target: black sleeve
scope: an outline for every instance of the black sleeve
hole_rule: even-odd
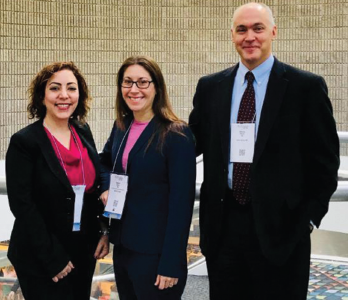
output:
[[[309,200],[308,209],[310,219],[318,228],[322,219],[328,210],[329,202],[332,195],[337,187],[337,173],[339,166],[339,141],[335,121],[333,117],[332,106],[328,94],[328,90],[325,82],[322,77],[317,76],[311,81],[309,89],[311,94],[307,97],[307,107],[305,131],[308,133],[305,140],[307,152],[306,160],[307,180],[308,184],[307,189],[307,196]]]
[[[203,110],[204,92],[202,91],[202,87],[204,86],[202,78],[198,82],[195,94],[193,100],[193,109],[190,114],[189,119],[189,125],[192,132],[195,138],[196,155],[199,156],[203,151],[203,139],[204,135],[203,128]]]
[[[11,138],[10,143],[6,156],[6,178],[7,190],[10,208],[15,218],[15,225],[16,233],[13,232],[11,238],[23,241],[29,247],[43,267],[45,268],[52,278],[65,268],[70,259],[56,236],[47,230],[45,223],[40,213],[37,208],[33,198],[34,192],[33,190],[34,182],[35,160],[37,149],[33,147],[30,139],[23,134],[16,134]]]
[[[158,274],[171,277],[179,277],[183,262],[186,262],[186,251],[192,215],[193,206],[195,197],[196,163],[193,136],[188,127],[185,130],[186,137],[175,133],[168,134],[166,145],[166,154],[169,174],[168,175],[170,188],[169,199],[169,207],[165,238],[162,250],[162,253],[158,269]]]

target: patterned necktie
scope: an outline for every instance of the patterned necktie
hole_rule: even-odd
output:
[[[251,197],[249,192],[250,186],[250,173],[251,163],[233,163],[233,185],[232,189],[234,198],[236,199],[239,204],[244,205],[250,203]],[[247,87],[242,97],[237,118],[237,122],[246,122],[251,123],[254,121],[255,111],[255,93],[253,85],[254,77],[253,73],[249,71],[246,73],[245,77],[247,81]]]

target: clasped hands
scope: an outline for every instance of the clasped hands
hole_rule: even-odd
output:
[[[109,245],[108,236],[102,236],[100,239],[95,252],[93,256],[97,259],[101,259],[105,257],[109,252]],[[74,268],[74,266],[70,260],[67,265],[62,271],[52,278],[53,282],[57,282],[67,276]]]
[[[69,261],[67,265],[62,271],[52,278],[53,281],[57,283],[58,281],[62,279],[70,273],[74,268],[74,267],[71,261]]]

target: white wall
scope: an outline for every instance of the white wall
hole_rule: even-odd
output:
[[[7,195],[0,195],[0,241],[2,241],[9,240],[11,232],[13,226],[14,218],[9,208],[8,199],[7,200]],[[3,181],[5,177],[5,161],[1,160],[0,161],[0,181]]]
[[[0,241],[2,241],[9,240],[13,225],[14,219],[14,218],[9,208],[7,196],[5,195],[0,195]]]
[[[322,221],[320,228],[321,230],[325,230],[343,233],[348,233],[348,219],[347,215],[348,211],[348,203],[346,202],[331,202],[329,207],[329,211]]]

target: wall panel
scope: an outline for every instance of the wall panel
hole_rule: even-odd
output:
[[[187,120],[192,104],[192,99],[198,79],[203,75],[221,70],[237,62],[238,58],[230,41],[230,31],[231,19],[234,9],[247,1],[239,0],[99,0],[17,0],[0,0],[0,159],[4,158],[10,136],[15,132],[30,122],[26,116],[27,97],[26,90],[31,79],[42,66],[53,61],[64,60],[73,60],[85,75],[93,97],[92,107],[88,120],[92,128],[99,150],[107,139],[114,117],[114,108],[116,72],[124,59],[132,54],[145,54],[153,57],[160,65],[164,73],[173,107],[180,117]],[[293,0],[264,1],[273,9],[278,27],[278,38],[274,43],[274,53],[279,59],[299,67],[323,75],[327,81],[337,123],[338,129],[348,131],[347,113],[348,101],[348,0]]]

